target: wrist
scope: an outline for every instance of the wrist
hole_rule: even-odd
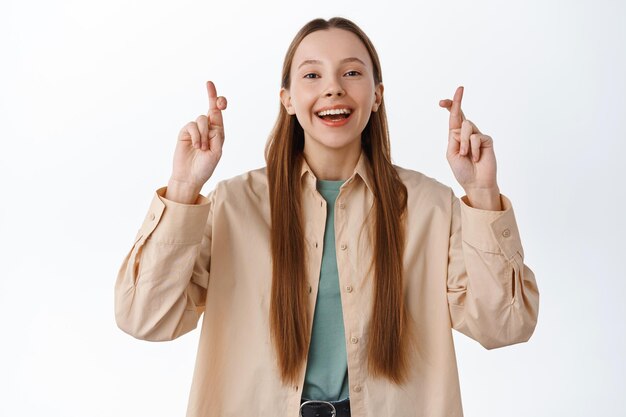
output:
[[[502,210],[499,187],[496,186],[491,188],[476,189],[470,188],[465,190],[468,202],[471,207],[485,210],[498,211]]]
[[[202,188],[188,182],[181,181],[170,178],[164,197],[169,200],[183,204],[195,204]]]

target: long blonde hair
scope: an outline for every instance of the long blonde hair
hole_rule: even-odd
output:
[[[270,311],[270,328],[283,383],[297,384],[298,375],[307,357],[310,339],[309,331],[312,318],[307,311],[309,307],[302,211],[300,173],[302,152],[304,148],[304,132],[295,115],[290,115],[281,104],[279,114],[265,149],[271,210],[272,289]],[[408,369],[407,313],[403,295],[402,259],[404,250],[404,229],[402,221],[406,212],[407,192],[391,162],[390,145],[384,99],[377,111],[373,112],[361,136],[362,148],[372,169],[375,219],[373,242],[375,286],[368,355],[368,366],[371,374],[383,376],[398,384],[405,380]],[[381,68],[378,56],[371,41],[357,25],[345,18],[335,17],[328,20],[314,19],[302,27],[289,46],[284,61],[282,73],[282,87],[290,89],[290,72],[295,51],[303,39],[312,32],[334,28],[350,31],[360,38],[367,49],[373,63],[375,86],[382,82]]]

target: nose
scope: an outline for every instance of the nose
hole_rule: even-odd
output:
[[[332,77],[331,80],[324,93],[324,96],[329,97],[333,97],[331,96],[336,95],[340,97],[344,95],[345,95],[345,91],[342,86],[340,81],[339,81],[334,77]]]

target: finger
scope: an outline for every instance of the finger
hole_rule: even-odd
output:
[[[201,115],[196,119],[196,124],[197,124],[200,136],[201,144],[201,149],[204,150],[208,149],[209,145],[209,125],[207,116]]]
[[[210,140],[209,141],[209,145],[211,152],[217,154],[221,156],[224,140],[224,136],[223,131],[218,131],[219,128],[211,131],[209,136]]]
[[[455,92],[450,109],[449,125],[449,129],[460,128],[462,123],[464,119],[461,109],[461,104],[463,95],[464,87],[459,86]]]
[[[225,97],[221,96],[220,95],[217,99],[217,103],[218,109],[223,110],[225,110],[227,107],[227,101]]]
[[[482,134],[475,133],[470,136],[470,142],[472,158],[473,162],[478,162],[480,158],[480,152],[482,140]]]
[[[454,129],[449,131],[449,136],[447,153],[448,157],[457,155],[459,153],[460,145],[460,129]]]
[[[460,142],[461,140],[460,149],[460,155],[467,155],[469,151],[469,146],[470,136],[475,132],[473,131],[474,125],[468,120],[462,121],[460,136]]]
[[[183,128],[183,130],[187,132],[187,133],[191,139],[192,145],[195,149],[200,147],[200,132],[199,132],[197,124],[194,122],[188,122]]]
[[[217,95],[216,88],[213,82],[211,81],[207,81],[206,86],[208,95],[209,103],[209,113],[212,111],[217,109]]]
[[[215,86],[212,81],[207,81],[207,91],[209,99],[209,107],[208,116],[210,121],[210,125],[223,126],[223,121],[221,112],[222,108],[218,106],[218,98]],[[226,101],[224,97],[219,97],[224,100],[219,100],[224,110],[226,107]]]
[[[443,99],[439,101],[439,106],[445,108],[450,111],[453,101],[448,99]],[[463,120],[466,120],[466,118],[462,110],[461,111],[461,116]]]
[[[470,120],[467,120],[467,119],[463,121],[463,124],[468,124],[470,127],[472,135],[473,133],[477,133],[481,134],[482,133],[474,123]]]

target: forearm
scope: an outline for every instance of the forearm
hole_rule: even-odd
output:
[[[499,187],[496,187],[488,189],[469,189],[465,190],[467,198],[466,203],[474,208],[485,210],[498,211],[502,210]]]
[[[164,198],[168,200],[183,204],[196,204],[198,197],[200,193],[201,189],[194,185],[172,179],[168,180],[168,184]]]
[[[135,239],[135,243],[127,254],[119,271],[115,286],[115,310],[117,325],[125,332],[139,339],[152,340],[171,340],[195,328],[206,297],[206,289],[208,281],[208,268],[210,256],[211,229],[207,219],[211,214],[210,199],[199,196],[197,205],[184,205],[163,199],[166,189],[162,188],[156,191],[144,221]]]
[[[448,296],[453,327],[477,341],[489,349],[526,341],[532,334],[536,325],[539,302],[539,295],[533,271],[524,263],[524,254],[511,202],[501,194],[502,211],[477,210],[463,202],[460,206],[461,211],[459,216],[457,203],[452,207],[457,213],[453,216],[448,273]]]

